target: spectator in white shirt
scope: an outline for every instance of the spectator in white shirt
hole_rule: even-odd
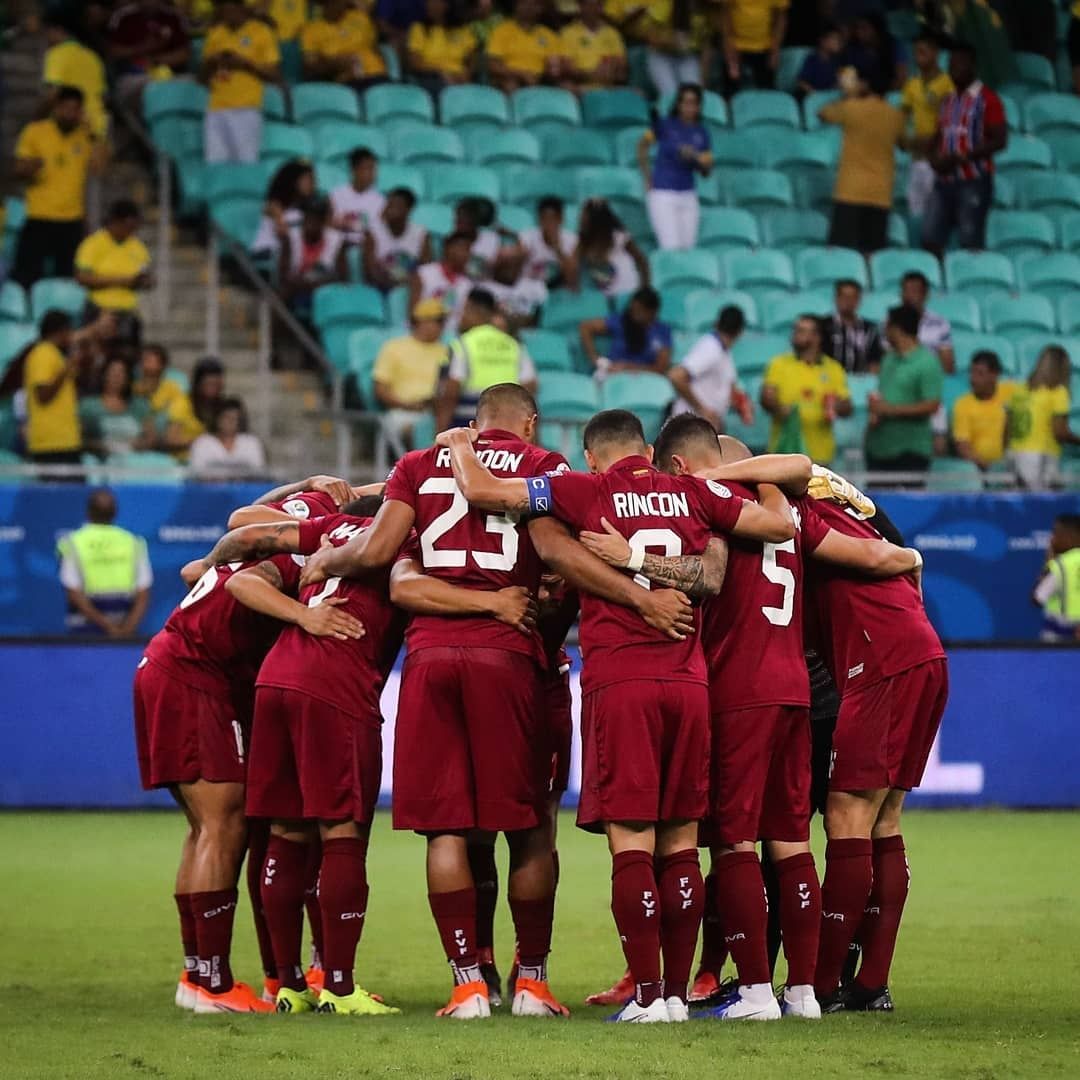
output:
[[[281,165],[272,178],[268,188],[263,213],[251,249],[255,255],[276,255],[279,250],[279,235],[281,231],[299,225],[302,219],[302,206],[316,194],[316,184],[314,171],[310,162],[300,159],[293,159]]]
[[[441,261],[433,261],[419,266],[410,277],[410,311],[423,299],[440,299],[449,312],[447,326],[450,333],[456,333],[468,295],[474,283],[467,271],[472,240],[467,234],[454,231],[443,240]]]
[[[490,276],[500,253],[502,240],[499,229],[491,227],[495,214],[495,207],[488,199],[480,197],[469,197],[459,201],[454,208],[454,232],[469,236],[471,243],[468,271],[471,278],[478,280]]]
[[[227,398],[222,400],[215,415],[211,432],[198,436],[191,445],[189,462],[192,474],[201,479],[238,479],[260,476],[266,472],[265,454],[260,439],[246,431],[247,419],[244,405],[238,398]]]
[[[417,267],[432,261],[432,249],[428,231],[417,223],[410,221],[410,215],[417,201],[414,193],[406,187],[398,187],[388,192],[382,212],[369,222],[364,239],[363,262],[365,280],[372,285],[385,291],[405,284]]]
[[[314,290],[323,285],[347,280],[344,234],[328,226],[330,211],[325,199],[315,198],[304,207],[302,223],[279,235],[281,247],[279,258],[279,289],[293,311],[302,317],[309,315]]]
[[[518,236],[518,243],[524,254],[523,278],[541,282],[549,288],[562,287],[577,289],[579,270],[576,255],[578,240],[577,234],[563,227],[564,215],[564,201],[556,196],[546,196],[539,201],[537,207],[538,227],[525,230]]]
[[[739,307],[730,304],[720,311],[714,330],[700,338],[681,361],[667,373],[678,395],[672,406],[672,415],[693,412],[705,419],[719,432],[724,431],[724,419],[733,402],[746,424],[752,422],[753,408],[748,396],[738,388],[736,369],[731,350],[745,328],[745,316]]]
[[[931,285],[925,275],[917,271],[909,271],[901,278],[900,303],[915,308],[920,314],[918,343],[937,355],[945,373],[950,375],[955,369],[955,358],[951,334],[951,325],[948,320],[927,308]]]
[[[358,244],[362,242],[365,229],[380,216],[387,198],[376,188],[378,164],[378,159],[370,149],[360,147],[353,150],[349,157],[351,181],[334,189],[331,193],[332,221],[334,228],[344,233],[350,243]]]

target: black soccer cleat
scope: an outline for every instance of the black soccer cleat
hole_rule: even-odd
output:
[[[822,1015],[839,1013],[845,1011],[845,1001],[846,993],[844,988],[838,988],[831,993],[818,999]]]
[[[488,989],[490,1007],[499,1007],[502,1003],[502,987],[501,978],[495,964],[480,964],[480,971],[483,979]]]
[[[894,1006],[888,986],[884,986],[870,989],[863,988],[857,982],[853,982],[844,991],[844,1010],[855,1012],[894,1012]]]

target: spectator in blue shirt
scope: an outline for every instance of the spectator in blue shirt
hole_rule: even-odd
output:
[[[647,204],[651,225],[660,247],[666,249],[687,249],[696,246],[700,213],[694,173],[709,174],[713,163],[708,130],[701,122],[703,91],[698,84],[684,83],[679,88],[668,116],[654,120],[652,130],[645,133],[638,144],[638,159],[647,192]],[[650,168],[649,154],[653,142],[657,145],[655,159]]]
[[[820,33],[815,50],[807,55],[798,73],[795,92],[796,99],[801,99],[811,92],[836,89],[839,69],[838,61],[843,48],[843,38],[839,29],[833,25],[826,25]]]
[[[586,320],[579,324],[579,334],[584,351],[595,367],[598,379],[616,372],[648,372],[666,373],[671,363],[672,333],[670,326],[658,319],[661,303],[659,294],[653,288],[645,287],[633,293],[623,312],[606,317]],[[602,354],[596,344],[596,337],[609,338],[607,349]]]

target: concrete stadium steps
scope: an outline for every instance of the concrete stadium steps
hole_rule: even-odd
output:
[[[0,55],[0,70],[3,82],[3,108],[0,112],[0,145],[3,149],[0,159],[0,171],[3,177],[0,188],[3,194],[14,194],[21,190],[21,184],[13,178],[12,169],[14,147],[20,130],[32,120],[43,97],[42,80],[43,60],[46,44],[43,33],[19,33]]]

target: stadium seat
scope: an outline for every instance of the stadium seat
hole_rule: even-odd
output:
[[[394,158],[401,163],[413,164],[459,162],[464,161],[464,149],[461,138],[454,132],[447,129],[423,125],[407,127],[394,133],[391,140]]]
[[[1080,178],[1063,172],[1049,172],[1044,175],[1030,177],[1020,189],[1020,199],[1023,206],[1028,209],[1049,212],[1056,210],[1071,210],[1080,209]]]
[[[1075,173],[1080,170],[1080,130],[1071,130],[1066,133],[1049,133],[1046,137],[1054,157],[1055,166],[1060,170],[1071,173]]]
[[[262,114],[266,120],[286,122],[290,119],[285,96],[280,86],[269,84],[264,84],[263,89]]]
[[[263,125],[260,150],[260,161],[277,166],[291,159],[300,158],[310,159],[314,152],[314,143],[310,132],[301,127],[283,123],[268,122]]]
[[[745,90],[735,94],[730,103],[730,108],[733,127],[738,130],[774,127],[797,130],[802,126],[797,104],[790,94],[777,90]]]
[[[632,126],[637,127],[648,126],[650,122],[649,111],[644,99],[639,93],[629,89],[616,88],[587,91],[582,98],[582,112],[584,123],[590,127],[611,129]]]
[[[31,322],[18,322],[2,321],[0,325],[0,379],[10,363],[22,350],[37,340],[37,326]]]
[[[1021,83],[1031,86],[1053,90],[1056,86],[1056,79],[1053,66],[1047,58],[1037,53],[1018,51],[1013,54],[1018,79]]]
[[[994,167],[1006,175],[1021,169],[1051,169],[1053,164],[1053,156],[1049,145],[1042,138],[1015,134],[1010,136],[1005,150],[994,156]]]
[[[316,155],[320,161],[346,165],[349,156],[354,149],[367,148],[382,160],[389,155],[389,143],[384,131],[374,126],[341,122],[319,128],[316,144]],[[384,166],[380,160],[380,171]]]
[[[230,237],[246,249],[250,248],[255,238],[263,215],[264,199],[248,195],[231,195],[213,199],[207,206],[211,220],[226,236]]]
[[[853,404],[858,408],[865,408],[870,394],[878,390],[878,376],[872,372],[850,373],[847,377],[849,391]]]
[[[887,249],[873,253],[869,260],[871,280],[875,289],[885,290],[899,287],[900,280],[905,273],[913,271],[921,272],[926,276],[932,287],[941,287],[942,283],[941,265],[935,256],[928,252],[918,249]]]
[[[890,212],[887,228],[887,236],[889,245],[895,248],[906,249],[911,246],[911,235],[907,221],[900,213]]]
[[[1052,303],[1046,296],[1030,293],[1022,293],[1017,295],[999,294],[988,297],[984,303],[983,312],[986,329],[994,333],[1014,334],[1022,332],[1054,331],[1056,327],[1056,314]]]
[[[531,207],[541,198],[552,195],[558,195],[567,190],[569,178],[565,170],[543,165],[539,166],[520,166],[507,169],[502,172],[503,200]]]
[[[658,434],[668,407],[675,396],[675,391],[670,381],[663,375],[651,372],[632,373],[613,373],[602,383],[600,396],[603,408],[623,408],[635,413],[641,421],[647,441],[651,441]]]
[[[1053,223],[1046,214],[1034,211],[991,211],[987,225],[987,245],[989,249],[1001,252],[1015,258],[1021,253],[1034,252],[1039,253],[1052,251],[1056,246],[1056,238]]]
[[[960,458],[932,458],[926,485],[927,492],[979,492],[983,490],[983,477],[977,463]]]
[[[423,199],[427,192],[427,178],[421,170],[413,166],[380,161],[377,177],[377,188],[384,193],[401,186],[408,189],[419,199]]]
[[[514,121],[519,126],[534,130],[537,122],[552,125],[579,126],[582,122],[581,110],[576,96],[568,90],[551,87],[527,87],[514,92],[511,101]]]
[[[539,383],[538,404],[542,415],[546,421],[557,420],[587,421],[600,409],[600,398],[596,382],[591,376],[578,373],[548,371]]]
[[[498,203],[500,196],[500,187],[499,178],[493,170],[480,166],[458,165],[452,168],[436,168],[429,176],[429,196],[432,201],[452,203],[469,196],[479,196]]]
[[[958,331],[953,334],[953,344],[957,373],[964,373],[969,370],[972,355],[978,351],[987,350],[994,352],[1000,359],[1004,372],[1017,373],[1016,354],[1013,344],[1007,337],[993,334]]]
[[[504,127],[510,123],[509,103],[505,95],[493,87],[474,84],[446,86],[439,95],[439,114],[442,125],[453,126],[463,122],[484,122],[494,128]]]
[[[1013,177],[996,176],[994,182],[992,207],[996,209],[1014,209],[1017,205],[1017,199],[1015,181]]]
[[[762,152],[758,140],[746,133],[731,131],[720,131],[711,137],[711,149],[715,165],[722,168],[756,168],[761,164]]]
[[[785,92],[792,93],[796,86],[799,73],[806,58],[812,50],[804,46],[781,48],[776,77],[776,85],[778,89]]]
[[[1022,289],[1034,291],[1053,299],[1077,290],[1080,279],[1080,255],[1058,252],[1038,257],[1031,257],[1020,261],[1017,267],[1018,280]]]
[[[1045,139],[1051,134],[1074,133],[1080,132],[1080,101],[1072,94],[1050,92],[1033,95],[1025,101],[1023,111],[1026,130]]]
[[[590,130],[587,141],[601,146],[610,142],[611,156],[610,160],[619,166],[637,168],[638,164],[637,152],[640,139],[649,130],[642,127],[629,127],[618,130],[608,137],[610,133]]]
[[[805,129],[809,131],[815,130],[823,126],[819,118],[818,114],[825,105],[840,99],[842,93],[838,90],[811,91],[804,99],[802,109]]]
[[[351,88],[334,83],[312,82],[298,84],[291,91],[293,117],[299,126],[314,127],[329,123],[346,122],[360,122],[361,116],[357,95]],[[369,122],[374,123],[373,119],[369,118]]]
[[[542,311],[541,324],[544,329],[577,333],[579,323],[585,320],[606,317],[609,312],[606,298],[601,293],[594,291],[583,292],[579,294],[556,290],[549,298]]]
[[[387,322],[382,294],[377,290],[364,285],[344,284],[327,284],[316,289],[313,293],[312,320],[320,331],[341,324],[357,326],[366,325],[382,326]]]
[[[689,284],[701,287],[712,286],[719,286],[721,282],[721,269],[718,257],[711,252],[698,249],[690,250],[661,250],[654,253],[649,257],[653,287],[662,289],[675,284]]]
[[[762,328],[767,332],[776,333],[789,332],[795,320],[805,314],[822,315],[831,310],[833,305],[832,293],[825,290],[811,290],[790,294],[775,294],[763,302]]]
[[[701,204],[706,207],[711,207],[727,204],[726,169],[713,169],[707,177],[699,173],[695,177],[695,187]]]
[[[208,101],[208,90],[199,83],[177,80],[153,81],[147,84],[143,93],[142,107],[144,119],[151,126],[164,117],[183,116],[193,118],[201,122],[206,113]]]
[[[86,290],[73,280],[61,278],[46,278],[38,280],[31,288],[30,295],[31,320],[35,325],[39,325],[42,317],[48,310],[57,309],[68,313],[78,325],[81,320],[86,301]]]
[[[1062,346],[1071,357],[1080,356],[1080,340],[1061,334],[1042,333],[1021,338],[1015,344],[1017,373],[1026,377],[1034,368],[1042,351],[1049,345]]]
[[[543,159],[546,165],[567,168],[592,167],[597,166],[602,167],[611,165],[614,159],[613,145],[609,133],[583,129],[569,139],[563,131],[553,131],[545,134]],[[634,162],[618,162],[619,166],[631,167]]]
[[[573,370],[573,357],[565,334],[547,329],[529,329],[521,331],[521,340],[539,372],[569,372]]]
[[[979,304],[973,296],[961,293],[941,293],[933,295],[932,304],[934,312],[947,319],[955,329],[978,331],[982,329],[983,321],[980,314]]]
[[[865,288],[869,281],[865,259],[860,253],[848,248],[822,246],[803,248],[795,253],[796,281],[801,290],[822,287],[831,288],[838,279],[849,278],[857,281]]]
[[[138,451],[128,453],[111,455],[106,464],[103,481],[112,485],[133,484],[146,484],[179,485],[185,482],[185,472],[183,466],[169,454],[151,451]]]
[[[579,169],[577,173],[577,185],[579,197],[583,201],[590,198],[618,199],[640,201],[644,199],[644,189],[641,175],[637,170],[615,166],[597,166]]]
[[[797,170],[792,180],[795,197],[795,205],[804,209],[814,210],[831,215],[834,178],[815,169],[806,171]]]
[[[761,163],[768,168],[785,170],[792,167],[831,170],[836,162],[838,144],[824,131],[796,132],[779,139],[768,139],[762,148]]]
[[[538,139],[527,131],[515,129],[504,131],[473,134],[467,141],[469,158],[477,164],[484,165],[515,163],[532,163],[541,161],[541,147]]]
[[[945,280],[949,289],[978,292],[994,288],[1009,290],[1015,288],[1015,275],[1012,262],[1007,256],[998,252],[983,252],[953,251],[946,253],[944,261]]]
[[[760,323],[757,305],[752,295],[742,290],[726,290],[705,289],[692,292],[685,300],[682,324],[687,330],[696,333],[704,332],[714,327],[720,312],[725,306],[737,306],[742,311],[748,327],[757,327]]]
[[[366,407],[371,408],[378,408],[374,393],[374,382],[373,375],[375,363],[379,352],[385,342],[401,334],[398,328],[387,328],[365,327],[351,331],[348,338],[348,357],[347,370],[354,376]]]
[[[796,251],[808,245],[825,246],[830,222],[825,215],[817,211],[791,208],[774,210],[765,215],[761,224],[764,241],[768,246],[784,250]]]
[[[874,322],[883,323],[887,316],[889,309],[898,304],[899,300],[895,290],[869,290],[864,291],[860,305],[859,312],[860,316]]]
[[[150,127],[150,137],[156,148],[174,160],[185,158],[197,159],[201,165],[204,159],[204,145],[203,141],[204,119],[178,115],[170,115],[155,121]]]
[[[1059,298],[1057,324],[1062,333],[1073,335],[1080,334],[1080,291],[1069,293]],[[1076,362],[1076,374],[1080,374],[1080,356]]]
[[[733,348],[733,356],[737,372],[742,377],[763,374],[771,360],[778,355],[791,353],[790,337],[786,334],[772,333],[748,333],[741,336]]]
[[[770,287],[785,291],[795,287],[795,276],[790,257],[785,252],[764,248],[746,251],[734,250],[725,252],[723,256],[726,284],[731,287],[743,289],[750,287]]]
[[[740,440],[755,453],[764,452],[768,447],[771,425],[771,417],[757,404],[760,393],[760,379],[755,377],[741,381],[743,388],[753,400],[755,405],[753,419],[750,424],[745,424],[736,412],[729,413],[724,422],[726,433]]]
[[[385,83],[369,88],[364,95],[364,108],[367,122],[374,124],[384,123],[390,119],[412,118],[422,122],[435,123],[434,107],[430,95],[422,88],[417,85]]]
[[[6,280],[0,288],[0,321],[7,322],[25,322],[29,317],[28,299],[22,286],[12,280]],[[4,357],[0,356],[0,364]]]
[[[203,182],[207,199],[211,201],[231,196],[248,196],[264,198],[269,177],[273,170],[262,164],[240,164],[223,163],[205,165]]]
[[[720,94],[712,90],[705,90],[703,99],[702,116],[703,123],[712,128],[723,128],[729,126],[730,118],[727,103]],[[670,113],[673,102],[673,94],[664,94],[657,100],[657,111],[659,115],[666,115]]]
[[[452,206],[446,203],[428,202],[419,202],[412,211],[411,220],[425,229],[435,237],[441,238],[453,231],[454,215],[454,210]]]
[[[514,204],[503,203],[497,207],[496,218],[498,225],[516,234],[520,233],[534,226],[536,222],[533,214],[525,208]]]
[[[773,170],[759,169],[752,169],[734,173],[729,183],[729,193],[731,201],[734,205],[747,209],[766,211],[774,207],[790,207],[795,204],[790,181],[785,174]]]

